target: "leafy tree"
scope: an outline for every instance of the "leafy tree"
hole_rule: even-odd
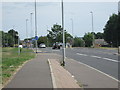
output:
[[[48,36],[43,36],[39,37],[39,38],[37,42],[38,42],[38,46],[39,45],[42,43],[44,43],[46,46],[48,44],[47,37]]]
[[[116,46],[120,45],[120,15],[112,14],[114,15],[110,16],[109,21],[108,19],[106,26],[105,24],[104,33],[104,37],[105,41],[114,47],[118,47]]]
[[[95,39],[103,39],[104,38],[104,34],[100,32],[99,32],[95,34]]]
[[[82,38],[76,37],[74,39],[74,45],[72,46],[77,47],[83,47],[84,45],[84,40],[80,39]]]
[[[10,47],[15,46],[13,45],[18,43],[18,32],[12,29],[7,32],[9,33],[1,31],[2,37],[2,45],[3,47],[12,46]]]
[[[85,42],[85,46],[87,47],[91,47],[92,46],[93,36],[91,33],[86,33],[83,38],[83,39]]]
[[[49,34],[47,34],[48,39],[51,44],[52,44],[56,42],[63,42],[63,31],[61,25],[54,24],[52,28],[50,29],[52,30],[48,30]],[[68,33],[67,32],[65,29],[65,42],[71,42],[69,41],[71,38],[74,38]],[[69,37],[70,39],[68,39]]]

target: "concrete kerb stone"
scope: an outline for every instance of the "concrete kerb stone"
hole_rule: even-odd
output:
[[[50,69],[52,79],[53,87],[53,88],[57,88],[55,79],[52,68],[50,60],[48,58],[48,61]]]
[[[53,86],[53,88],[82,88],[78,85],[77,80],[75,80],[74,76],[69,73],[66,69],[62,68],[62,65],[61,67],[59,63],[58,65],[58,61],[53,59],[48,59],[49,64],[52,78]],[[64,79],[62,78],[67,79],[65,80],[60,80],[62,79]],[[62,73],[62,75],[58,75],[61,74]],[[65,81],[67,80],[68,80],[69,81]]]

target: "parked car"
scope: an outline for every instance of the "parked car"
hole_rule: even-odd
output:
[[[54,43],[52,49],[60,49],[61,45],[58,43]]]
[[[38,46],[41,48],[46,48],[46,45],[43,43],[42,43]]]

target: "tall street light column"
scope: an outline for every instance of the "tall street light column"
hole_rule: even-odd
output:
[[[63,62],[62,63],[64,67],[65,65],[65,38],[64,25],[64,11],[63,4],[63,0],[62,0],[61,4],[62,8],[62,23],[63,35]]]
[[[32,35],[33,31],[33,27],[32,23],[33,25],[32,21],[32,17],[33,13],[30,13],[30,17],[31,25],[31,37],[33,37],[33,33]],[[30,45],[32,49],[32,40],[30,43],[31,45]]]
[[[36,0],[35,1],[35,37],[36,41],[35,39],[36,49],[36,54],[37,52],[37,17],[36,12],[37,14],[36,7]]]
[[[26,21],[26,39],[27,37],[26,41],[27,41],[26,43],[28,48],[28,20],[27,18]]]
[[[91,10],[90,14],[91,12],[92,22],[92,27],[93,39],[92,43],[93,45],[93,49],[95,45],[94,43],[95,39],[94,34],[94,30],[93,19],[93,12]]]
[[[73,31],[73,27],[74,29],[73,24],[73,19],[71,17],[72,27],[72,35],[74,38]]]

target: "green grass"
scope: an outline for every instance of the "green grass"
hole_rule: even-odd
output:
[[[23,48],[21,53],[22,54],[18,55],[18,48],[2,48],[2,81],[3,85],[8,79],[9,81],[9,79],[16,70],[18,67],[18,66],[22,65],[25,61],[29,60],[35,57],[35,52],[34,54],[32,50]]]

